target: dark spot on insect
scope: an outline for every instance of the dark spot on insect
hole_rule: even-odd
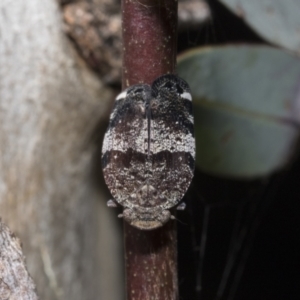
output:
[[[195,165],[195,161],[193,157],[189,154],[188,155],[188,164],[191,170],[194,171]]]
[[[162,86],[168,89],[172,89],[173,87],[173,83],[171,82],[167,82]]]
[[[143,90],[144,89],[141,88],[137,89],[133,92],[135,92],[135,94],[143,92]]]
[[[152,174],[154,173],[149,169],[147,170],[145,170],[145,174],[153,175]]]
[[[183,88],[181,87],[177,84],[176,87],[178,93],[181,94],[184,92]]]

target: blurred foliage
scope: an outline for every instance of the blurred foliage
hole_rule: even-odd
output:
[[[296,145],[299,129],[300,114],[298,82],[300,77],[300,59],[280,50],[271,47],[250,45],[206,48],[197,48],[184,54],[179,58],[178,69],[178,74],[190,83],[194,104],[195,126],[197,149],[197,165],[199,169],[211,174],[242,178],[250,178],[268,175],[289,163]]]
[[[219,0],[231,9],[235,14],[244,19],[246,23],[250,25],[260,36],[270,42],[300,54],[300,20],[299,16],[300,8],[300,0],[250,0]]]
[[[182,223],[178,222],[179,236],[179,276],[181,300],[212,299],[216,300],[289,299],[300,299],[298,254],[300,250],[299,235],[299,185],[300,161],[297,157],[300,114],[300,37],[299,24],[300,0],[208,0],[212,14],[210,25],[179,35],[179,51],[190,49],[178,58],[178,73],[191,85],[194,107],[196,143],[196,158],[197,168],[191,189],[186,197],[188,215],[178,215]]]

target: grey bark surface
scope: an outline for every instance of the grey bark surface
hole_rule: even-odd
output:
[[[38,298],[36,294],[35,287],[34,283],[29,275],[25,265],[25,258],[23,255],[19,239],[12,234],[7,226],[4,225],[0,218],[0,299],[2,300],[6,299],[31,300],[37,300]]]
[[[99,135],[101,140],[102,124],[110,107],[109,103],[112,99],[112,92],[103,86],[100,81],[86,66],[77,55],[63,31],[62,18],[59,4],[54,0],[1,0],[0,5],[0,217],[21,240],[26,258],[29,272],[37,286],[37,292],[40,298],[45,300],[56,299],[88,300],[102,299],[109,300],[122,299],[120,289],[123,273],[119,270],[120,234],[115,213],[104,206],[108,196],[103,192],[102,177],[98,170],[101,166],[99,160],[99,147],[93,137]],[[107,213],[114,215],[111,219]]]

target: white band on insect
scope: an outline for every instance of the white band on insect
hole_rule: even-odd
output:
[[[186,92],[184,92],[184,93],[180,95],[180,97],[188,100],[192,101],[192,97],[190,93]]]
[[[126,98],[127,94],[127,91],[124,91],[122,92],[117,96],[116,101]]]

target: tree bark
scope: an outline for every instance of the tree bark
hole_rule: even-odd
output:
[[[120,238],[115,216],[110,219],[104,203],[108,197],[104,192],[99,160],[100,146],[95,136],[101,141],[103,121],[108,114],[109,102],[113,95],[85,65],[72,48],[63,31],[60,8],[55,0],[1,0],[0,5],[0,208],[0,215],[5,222],[21,239],[27,259],[28,268],[37,286],[37,291],[41,299],[56,299],[89,300],[102,299],[109,300],[122,299],[122,274],[118,267],[118,256],[121,246],[119,242]]]
[[[36,300],[39,298],[36,296],[35,286],[25,266],[25,259],[23,255],[19,239],[14,236],[9,230],[7,226],[4,225],[0,218],[0,299],[5,300],[3,299]]]

